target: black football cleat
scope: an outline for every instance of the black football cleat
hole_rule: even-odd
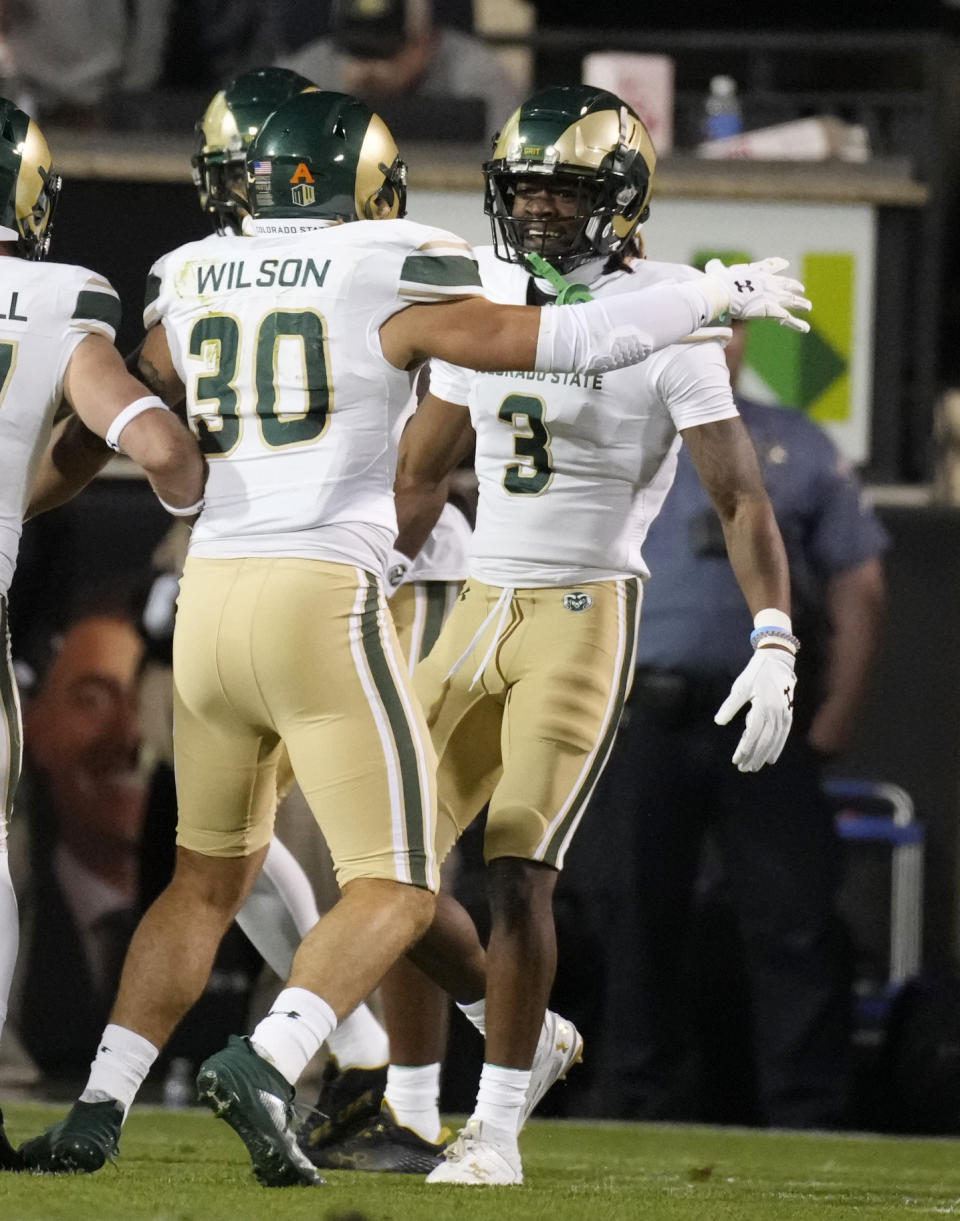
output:
[[[427,1175],[443,1161],[445,1149],[451,1136],[449,1129],[443,1129],[437,1143],[429,1142],[415,1131],[398,1123],[388,1103],[384,1102],[378,1116],[341,1141],[327,1146],[310,1154],[315,1166],[330,1169]]]
[[[16,1172],[26,1169],[23,1160],[18,1151],[13,1148],[6,1135],[4,1128],[4,1121],[2,1111],[0,1111],[0,1171]]]
[[[317,1102],[299,1129],[297,1142],[312,1162],[319,1151],[333,1144],[338,1144],[376,1118],[379,1114],[386,1082],[387,1065],[372,1068],[352,1067],[341,1070],[332,1056],[325,1066]]]

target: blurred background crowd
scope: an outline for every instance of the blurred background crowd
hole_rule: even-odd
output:
[[[798,228],[787,233],[822,321],[818,344],[786,349],[756,341],[737,384],[792,561],[802,694],[788,756],[762,777],[742,777],[729,766],[730,738],[711,723],[730,681],[723,652],[744,621],[716,525],[684,467],[648,543],[654,578],[645,596],[639,671],[618,745],[556,892],[561,961],[552,1006],[574,1020],[587,1039],[588,1061],[545,1106],[572,1115],[960,1132],[960,986],[955,965],[960,925],[960,632],[950,608],[960,569],[960,514],[954,466],[960,436],[956,196],[960,154],[960,5],[943,0],[898,4],[741,5],[477,0],[1,0],[0,90],[41,122],[66,181],[52,254],[107,273],[126,304],[120,349],[137,345],[144,274],[157,255],[207,231],[189,176],[193,127],[215,91],[248,67],[276,63],[374,104],[410,155],[411,206],[472,217],[470,239],[485,241],[479,167],[499,126],[531,90],[596,74],[640,109],[662,155],[644,239],[651,256],[687,260],[744,250],[742,233],[710,230],[703,217],[775,208]],[[11,834],[12,872],[22,896],[23,938],[0,1082],[58,1094],[85,1075],[89,1050],[104,1024],[131,929],[170,875],[175,804],[169,736],[169,643],[182,538],[142,483],[118,461],[75,502],[27,524],[13,593],[11,630],[24,708],[26,768]],[[271,986],[267,970],[238,929],[224,944],[207,993],[157,1067],[158,1090],[174,1062],[197,1061],[241,1027]],[[279,825],[328,906],[333,880],[311,823],[294,792]],[[448,1109],[467,1109],[481,1051],[454,1020],[442,1094]],[[457,892],[483,927],[482,861],[472,832],[458,859]],[[848,283],[853,313],[816,282],[817,258],[861,258]],[[849,257],[829,225],[848,207],[864,225]],[[659,216],[687,228],[683,250]],[[741,374],[741,335],[729,353],[733,375]]]

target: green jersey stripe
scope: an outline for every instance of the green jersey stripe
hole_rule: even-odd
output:
[[[112,293],[90,290],[82,290],[78,295],[76,307],[73,316],[73,320],[85,320],[98,322],[108,325],[116,332],[120,324],[121,316],[121,305],[118,297]]]
[[[147,278],[144,303],[144,309],[153,304],[157,299],[160,293],[161,287],[161,278],[154,274],[149,274]]]
[[[383,645],[379,612],[379,586],[370,578],[361,619],[361,641],[369,668],[393,736],[400,768],[404,820],[409,864],[413,885],[428,888],[424,834],[424,808],[417,754],[411,729]]]
[[[401,282],[414,285],[460,286],[474,288],[482,288],[478,265],[475,260],[468,257],[455,255],[433,256],[421,254],[412,254],[405,259],[400,276]]]

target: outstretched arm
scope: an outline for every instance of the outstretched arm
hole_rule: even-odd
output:
[[[733,317],[775,317],[802,330],[809,327],[789,313],[786,307],[809,308],[809,302],[799,295],[802,285],[779,274],[786,261],[775,259],[728,269],[720,265],[693,280],[662,283],[640,290],[568,306],[531,307],[496,304],[482,297],[410,306],[389,318],[380,329],[381,346],[386,359],[399,368],[411,368],[432,356],[479,371],[523,370],[598,373],[640,362],[655,351],[685,338],[719,315],[728,312]]]

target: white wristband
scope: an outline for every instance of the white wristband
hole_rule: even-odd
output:
[[[769,627],[781,629],[792,634],[792,625],[790,616],[777,608],[766,608],[756,614],[753,621],[755,630]]]
[[[146,411],[156,408],[169,411],[168,407],[158,396],[146,396],[132,402],[120,411],[110,425],[104,438],[107,445],[116,452],[120,452],[119,438],[124,428],[136,417]]]
[[[202,497],[192,505],[184,507],[176,507],[171,505],[158,496],[157,498],[162,507],[169,513],[176,517],[189,517],[198,514],[204,506],[204,498]]]

